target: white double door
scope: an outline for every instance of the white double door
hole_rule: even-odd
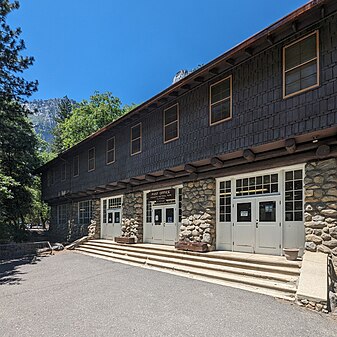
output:
[[[153,219],[152,220],[152,243],[160,244],[173,245],[175,244],[177,233],[176,210],[174,206],[154,206],[152,214]]]
[[[103,238],[109,239],[113,239],[116,237],[121,235],[121,209],[119,208],[117,209],[113,209],[107,210],[107,222],[104,227],[104,231]]]
[[[281,224],[281,198],[278,196],[273,196],[271,197],[257,197],[250,199],[233,200],[234,204],[233,243],[233,251],[247,252],[277,255],[281,254],[282,229]]]

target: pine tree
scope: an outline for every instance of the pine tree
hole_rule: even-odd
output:
[[[34,183],[33,173],[39,162],[37,155],[37,139],[31,124],[28,120],[27,116],[29,112],[23,105],[24,100],[37,90],[37,81],[26,81],[21,74],[32,65],[34,61],[33,57],[21,56],[22,52],[25,48],[25,44],[20,38],[21,28],[13,29],[7,24],[7,17],[14,10],[19,8],[18,1],[11,2],[7,0],[0,0],[0,7],[0,128],[0,190],[9,191],[9,193],[4,193],[0,199],[0,227],[12,226],[10,233],[20,233],[19,228],[24,226],[26,214],[30,212],[32,201],[32,194],[30,190]],[[0,235],[4,235],[4,231],[0,229]]]

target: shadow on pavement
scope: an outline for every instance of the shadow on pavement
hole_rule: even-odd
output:
[[[18,285],[22,281],[22,277],[25,273],[20,271],[20,267],[23,265],[28,264],[34,264],[40,261],[41,259],[40,257],[34,256],[24,256],[26,257],[17,258],[9,260],[0,260],[0,285],[8,284],[13,285]]]

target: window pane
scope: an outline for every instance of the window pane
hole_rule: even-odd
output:
[[[141,142],[140,137],[139,139],[132,141],[132,154],[134,154],[140,152],[140,146]]]
[[[227,79],[223,81],[218,83],[218,84],[212,86],[211,89],[211,104],[215,103],[230,96],[230,79]]]
[[[131,129],[132,131],[132,136],[131,134],[132,140],[133,140],[140,137],[141,129],[140,124],[136,126]]]
[[[260,202],[259,205],[259,221],[262,222],[275,222],[276,220],[276,202],[274,201],[270,201],[268,202]]]
[[[170,124],[165,127],[165,141],[169,141],[170,140],[178,137],[178,122],[175,122]]]
[[[230,117],[230,99],[228,99],[228,100],[217,103],[211,106],[211,124],[216,123]]]
[[[306,62],[311,59],[316,58],[316,33],[310,36],[289,47],[286,47],[285,52],[285,56],[286,70],[290,69]]]
[[[114,150],[110,151],[107,153],[107,163],[109,163],[114,162],[115,158],[114,157]]]
[[[114,149],[115,145],[115,141],[114,138],[112,138],[108,140],[107,143],[107,151],[112,151],[110,150]]]
[[[249,202],[250,203],[245,203],[237,204],[237,221],[240,222],[251,222],[251,203]]]
[[[167,208],[166,211],[166,223],[174,223],[174,208]]]
[[[79,156],[75,156],[77,157],[74,157],[73,162],[73,175],[75,176],[79,175]]]
[[[164,116],[165,114],[164,121],[165,125],[166,125],[176,120],[177,120],[178,114],[178,106],[176,105],[166,110],[165,109]]]

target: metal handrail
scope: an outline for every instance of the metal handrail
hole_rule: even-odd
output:
[[[337,276],[333,262],[332,255],[330,254],[328,254],[327,259],[327,307],[329,312],[331,312],[331,308],[330,297],[329,295],[330,291],[335,292],[335,291],[337,284]]]

